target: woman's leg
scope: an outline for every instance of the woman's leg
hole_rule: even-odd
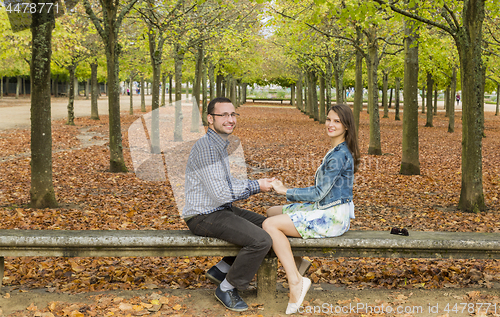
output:
[[[267,211],[267,216],[270,217],[271,217],[284,214],[283,213],[283,206],[276,206],[269,208]],[[293,259],[295,262],[295,266],[296,266],[298,270],[302,264],[302,257],[300,256],[294,256]],[[305,266],[306,269],[303,269],[303,271],[305,271],[309,268],[310,264],[309,266]]]
[[[295,303],[300,299],[302,277],[298,272],[287,236],[294,237],[300,237],[300,235],[296,229],[292,221],[288,215],[283,214],[267,218],[262,225],[263,229],[271,236],[273,243],[273,249],[285,270],[290,290],[290,303]]]
[[[267,211],[267,216],[270,217],[282,214],[283,206],[272,206],[274,207],[270,207]]]

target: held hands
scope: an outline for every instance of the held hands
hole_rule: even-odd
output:
[[[263,192],[267,192],[271,190],[273,188],[271,184],[272,184],[273,180],[274,182],[275,180],[274,176],[273,178],[269,178],[259,179],[258,182],[260,187],[260,191]]]
[[[276,179],[271,184],[275,191],[279,194],[286,195],[287,188],[285,187],[281,181]]]

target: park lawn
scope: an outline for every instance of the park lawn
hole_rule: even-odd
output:
[[[169,182],[149,182],[138,179],[133,172],[117,174],[108,173],[109,155],[107,146],[93,146],[82,148],[77,138],[82,128],[97,133],[95,139],[107,138],[107,116],[102,115],[100,122],[78,117],[75,126],[64,126],[65,119],[53,123],[53,162],[54,186],[61,208],[37,210],[28,208],[30,182],[29,159],[29,130],[0,131],[0,212],[2,229],[112,230],[135,229],[188,229],[179,216]],[[434,128],[425,128],[425,115],[420,115],[419,124],[421,176],[399,176],[401,153],[402,121],[394,121],[394,113],[381,121],[382,156],[367,155],[368,141],[368,114],[362,112],[359,137],[363,163],[355,178],[354,193],[356,217],[351,224],[351,230],[380,230],[389,232],[391,226],[406,227],[410,231],[447,231],[500,232],[499,174],[500,118],[487,111],[485,115],[485,137],[483,141],[483,183],[487,211],[479,214],[462,213],[456,208],[459,199],[461,179],[461,112],[456,115],[455,133],[447,133],[447,119],[441,111],[434,119]],[[4,284],[21,288],[38,288],[49,287],[52,291],[77,293],[97,290],[175,288],[214,288],[204,277],[204,271],[218,261],[213,258],[7,258]],[[241,114],[235,134],[241,139],[250,178],[276,176],[291,188],[313,185],[315,170],[330,147],[323,126],[295,109],[288,107],[254,107],[246,105],[236,110]],[[354,288],[409,288],[490,287],[500,281],[500,261],[481,260],[336,259],[314,258],[313,268],[309,272],[314,282]],[[235,204],[262,213],[270,206],[287,203],[283,197],[273,193],[262,193]],[[138,111],[134,115],[122,114],[122,128],[127,166],[132,170],[127,138],[128,126],[142,114]],[[279,282],[286,282],[280,268]]]

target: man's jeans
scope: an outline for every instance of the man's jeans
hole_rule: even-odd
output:
[[[266,217],[250,211],[235,207],[231,207],[205,215],[198,215],[188,220],[187,224],[192,233],[195,235],[218,238],[243,247],[236,257],[224,257],[223,260],[231,266],[226,276],[227,281],[239,290],[245,290],[257,272],[262,261],[272,246],[272,240],[268,233],[262,229],[262,224]]]

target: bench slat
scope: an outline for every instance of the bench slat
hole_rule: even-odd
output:
[[[188,230],[93,230],[86,231],[69,230],[0,230],[0,256],[82,256],[206,256],[237,255],[239,247],[219,239],[195,236]],[[324,257],[396,257],[425,258],[500,259],[500,233],[442,232],[411,232],[409,237],[394,235],[380,231],[358,231],[352,230],[339,237],[323,239],[310,239],[290,238],[293,254]]]

